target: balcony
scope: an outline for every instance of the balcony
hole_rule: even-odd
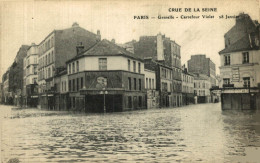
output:
[[[223,88],[234,88],[234,84],[223,84]]]

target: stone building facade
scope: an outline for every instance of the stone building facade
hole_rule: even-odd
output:
[[[39,52],[38,47],[36,44],[32,43],[32,44],[28,49],[27,54],[23,61],[23,85],[22,95],[23,97],[23,105],[25,106],[36,107],[38,104],[38,54]]]
[[[260,86],[260,57],[259,40],[260,36],[259,27],[259,23],[251,19],[249,15],[241,13],[236,19],[235,25],[224,35],[225,43],[225,48],[219,52],[221,64],[220,69],[220,83],[221,93],[222,109],[237,109],[241,110],[248,109],[259,109],[260,105],[260,92],[259,94]]]

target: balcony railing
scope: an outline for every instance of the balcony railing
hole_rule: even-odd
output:
[[[234,84],[223,84],[223,88],[228,88],[229,87],[233,88],[234,86]]]

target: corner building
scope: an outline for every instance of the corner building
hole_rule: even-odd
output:
[[[75,57],[67,62],[68,82],[70,105],[69,107],[74,110],[83,110],[86,112],[114,112],[131,110],[142,109],[146,108],[145,93],[146,95],[144,77],[144,65],[143,60],[135,56],[131,53],[111,42],[107,40],[102,40],[88,50],[82,53],[80,53]]]
[[[219,52],[220,57],[221,61],[220,72],[220,84],[221,94],[222,108],[223,110],[232,109],[244,110],[253,109],[260,109],[260,56],[259,41],[260,35],[259,28],[259,24],[257,21],[253,21],[248,14],[241,13],[236,19],[235,25],[225,34],[225,48]]]

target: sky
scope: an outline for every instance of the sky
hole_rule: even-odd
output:
[[[11,66],[20,47],[22,44],[30,45],[33,43],[39,44],[47,35],[55,29],[61,29],[70,28],[73,23],[76,22],[85,29],[95,33],[100,30],[102,39],[115,39],[117,43],[124,43],[134,39],[138,41],[140,36],[150,35],[155,35],[161,33],[175,41],[181,46],[181,50],[182,64],[186,64],[191,55],[200,54],[204,54],[212,60],[216,65],[217,73],[219,73],[220,58],[218,52],[224,48],[224,35],[235,23],[235,19],[219,19],[219,15],[237,15],[242,12],[249,14],[253,20],[259,20],[259,0],[189,0],[161,1],[147,0],[124,1],[114,0],[92,1],[60,1],[0,1],[0,22],[0,77]],[[214,15],[215,19],[176,19],[182,15]],[[192,12],[168,12],[169,8],[192,8]],[[217,12],[194,12],[194,8],[217,8]],[[163,20],[157,19],[158,15],[166,16],[173,15],[175,19],[167,19]],[[134,19],[134,16],[149,16],[150,19]],[[156,17],[156,19],[151,19],[151,17]]]

